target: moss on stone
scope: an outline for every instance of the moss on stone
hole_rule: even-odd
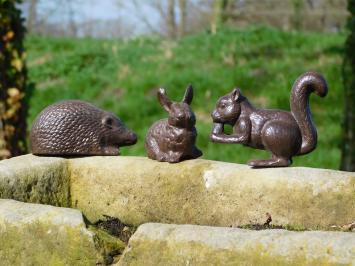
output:
[[[269,212],[273,214],[273,221],[278,224],[280,223],[294,229],[300,228],[302,230],[306,228],[309,230],[332,230],[330,226],[337,225],[342,225],[348,223],[354,219],[355,211],[355,178],[349,178],[347,182],[334,182],[329,184],[327,188],[315,188],[313,182],[305,182],[301,185],[297,185],[293,187],[293,183],[288,181],[286,175],[284,181],[276,185],[269,186],[265,191],[265,195],[267,195],[267,200],[271,203],[266,206]],[[326,178],[323,183],[327,183]]]
[[[336,232],[291,232],[284,230],[272,230],[254,231],[235,228],[227,228],[187,225],[145,224],[138,228],[137,232],[133,235],[118,265],[209,265],[317,265],[351,265],[355,258],[353,252],[355,240],[352,233]]]
[[[98,258],[91,235],[87,235],[87,231],[83,231],[80,227],[75,228],[71,227],[55,226],[38,222],[34,222],[20,227],[7,224],[2,225],[0,231],[0,260],[2,265],[91,265],[95,265]]]
[[[233,266],[244,265],[282,266],[286,265],[291,266],[302,266],[325,265],[330,266],[345,265],[338,263],[333,263],[325,258],[311,259],[307,258],[302,252],[289,256],[280,256],[269,254],[267,250],[261,246],[251,247],[240,252],[223,249],[218,250],[212,249],[208,246],[194,242],[186,243],[174,244],[162,241],[137,241],[132,243],[132,247],[126,251],[118,264],[120,266],[128,265],[131,266],[152,265],[156,266],[175,265],[192,265],[196,266],[215,265]]]
[[[105,231],[94,226],[89,226],[88,229],[92,232],[94,233],[94,237],[95,247],[98,253],[101,254],[102,259],[102,263],[106,264],[110,264],[115,261],[117,261],[122,253],[126,246],[126,244],[118,238],[111,235],[106,232]]]
[[[263,230],[278,229],[282,229],[292,231],[305,231],[308,229],[302,226],[292,225],[280,225],[268,224],[270,225],[262,224],[247,224],[245,225],[237,226],[237,228],[252,230]]]
[[[79,208],[93,224],[105,215],[119,218],[123,223],[137,226],[147,222],[154,222],[224,226],[238,226],[265,222],[265,212],[271,213],[274,224],[296,228],[331,230],[331,225],[340,226],[352,222],[355,216],[355,175],[351,173],[323,169],[301,168],[251,169],[247,166],[199,159],[186,161],[177,164],[161,163],[141,157],[99,157],[101,156],[65,160],[60,158],[27,155],[0,162],[0,198],[10,198],[22,201]]]
[[[88,229],[84,221],[85,220],[80,211],[73,209],[56,207],[47,205],[26,203],[13,200],[4,199],[0,199],[0,265],[20,265],[25,263],[27,265],[93,265],[97,263],[101,265],[105,265],[114,262],[114,259],[118,259],[125,247],[125,243],[119,239],[102,230],[90,225]],[[46,260],[50,261],[50,264],[45,264]]]
[[[104,214],[119,218],[124,223],[138,225],[148,222],[152,222],[222,226],[239,226],[252,223],[265,223],[265,212],[271,213],[273,223],[291,228],[323,230],[330,230],[333,225],[341,226],[352,221],[355,216],[355,176],[350,173],[322,169],[302,168],[258,169],[251,169],[247,166],[197,159],[174,164],[162,163],[139,157],[119,157],[111,158],[96,157],[75,159],[69,160],[69,169],[71,173],[71,193],[73,206],[83,211],[90,221],[95,222]]]
[[[136,158],[138,166],[132,166],[132,158],[122,158],[112,161],[98,156],[96,163],[90,163],[86,160],[71,160],[68,165],[71,172],[71,191],[73,207],[81,209],[92,223],[101,219],[103,214],[119,218],[124,224],[139,225],[146,222],[155,222],[194,223],[196,218],[196,207],[205,210],[209,204],[205,199],[203,180],[189,177],[193,176],[200,177],[204,170],[209,167],[210,161],[198,160],[192,162],[183,162],[171,167],[165,167],[169,163],[161,163],[143,158]],[[95,201],[99,194],[102,200]],[[107,175],[107,171],[111,171],[112,175]],[[102,166],[97,169],[97,162]],[[201,215],[200,219],[204,220],[205,216]],[[110,192],[102,195],[102,191]]]
[[[0,198],[4,198],[13,199],[25,202],[47,204],[64,207],[70,207],[70,194],[69,190],[70,174],[68,170],[67,163],[65,159],[50,157],[41,157],[30,155],[23,156],[0,162]]]
[[[355,213],[355,176],[351,173],[309,168],[251,169],[247,166],[202,160],[192,160],[174,164],[162,163],[139,157],[96,157],[72,159],[51,158],[28,155],[0,162],[0,198],[11,198],[23,201],[79,208],[93,223],[102,218],[103,214],[117,218],[125,224],[138,225],[148,222],[207,225],[228,227],[265,222],[265,212],[271,213],[273,224],[278,224],[286,229],[296,231],[315,229],[331,230],[330,225],[342,225],[353,221]],[[18,226],[6,223],[8,218],[16,220],[17,215],[24,215],[26,220],[33,221],[32,209],[27,206],[8,215],[7,211],[14,209],[10,206],[2,214],[7,218],[0,221],[0,262],[6,265],[17,265],[25,262],[29,265],[92,265],[96,263],[107,264],[116,262],[125,246],[122,241],[104,231],[90,226],[90,232],[85,226],[80,213],[76,210],[75,219],[69,214],[63,218],[63,209],[58,211],[60,218],[49,211],[35,222]],[[313,258],[305,255],[304,249],[294,250],[285,256],[275,255],[264,245],[252,245],[242,251],[211,247],[194,240],[174,243],[163,240],[138,240],[133,236],[120,265],[170,265],[174,264],[211,265],[260,265],[310,265],[317,264],[334,265],[325,258],[335,251],[330,248],[326,251],[322,250],[324,257]],[[210,227],[208,234],[217,228]],[[353,237],[346,240],[352,242]],[[303,248],[303,241],[299,246]]]

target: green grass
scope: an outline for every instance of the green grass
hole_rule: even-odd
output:
[[[289,110],[289,97],[292,84],[297,77],[304,72],[314,70],[323,73],[329,84],[330,91],[327,97],[322,99],[314,95],[311,96],[311,109],[318,129],[319,137],[317,150],[308,155],[294,158],[294,166],[307,166],[338,169],[340,161],[341,126],[343,107],[343,92],[341,76],[342,48],[345,38],[345,34],[284,32],[276,29],[260,27],[246,29],[224,29],[215,35],[203,33],[187,37],[175,42],[154,38],[143,37],[128,41],[114,40],[70,39],[59,39],[29,36],[26,42],[30,80],[37,84],[30,101],[29,126],[40,111],[46,106],[59,100],[74,98],[89,101],[102,108],[113,111],[126,122],[127,126],[135,130],[139,136],[139,142],[135,146],[122,148],[122,155],[145,155],[144,146],[144,136],[153,121],[168,116],[156,100],[155,89],[159,87],[166,87],[169,96],[174,100],[180,100],[187,85],[192,82],[195,90],[195,97],[192,105],[197,117],[198,140],[197,145],[204,153],[203,158],[241,163],[246,163],[249,159],[264,158],[269,156],[268,152],[255,150],[239,145],[227,145],[210,143],[209,136],[212,124],[210,113],[219,97],[229,92],[237,85],[255,106],[265,108],[277,108]]]

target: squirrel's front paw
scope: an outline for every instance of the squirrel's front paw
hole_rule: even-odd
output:
[[[219,142],[223,141],[223,140],[225,136],[225,134],[221,133],[215,134],[217,133],[212,133],[210,136],[211,141],[214,142]]]
[[[214,123],[212,131],[212,134],[222,134],[224,131],[224,124],[220,123]]]

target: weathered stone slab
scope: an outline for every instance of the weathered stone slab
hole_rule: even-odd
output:
[[[71,198],[73,206],[80,209],[92,221],[98,220],[104,214],[117,217],[125,223],[137,225],[148,222],[226,226],[232,226],[266,222],[265,213],[271,213],[274,224],[289,225],[299,227],[328,229],[332,225],[345,225],[355,220],[355,173],[321,169],[297,167],[266,169],[252,169],[247,166],[199,159],[187,161],[176,164],[162,163],[141,157],[120,157],[95,157],[81,158],[68,160],[71,177]]]
[[[94,234],[87,230],[80,211],[72,209],[55,207],[46,205],[24,203],[12,200],[0,200],[0,257],[1,265],[95,265],[98,258],[93,238]]]
[[[148,222],[226,226],[235,226],[253,223],[265,223],[265,212],[271,213],[274,224],[313,229],[328,229],[333,225],[341,226],[355,221],[355,173],[321,169],[296,167],[267,169],[252,169],[247,166],[199,159],[187,161],[176,164],[161,163],[142,157],[91,157],[71,159],[26,155],[0,162],[0,198],[11,198],[26,202],[35,202],[67,207],[72,206],[81,210],[93,222],[101,218],[103,214],[116,217],[127,224],[138,225]]]
[[[52,157],[40,157],[32,155],[25,155],[6,160],[0,161],[0,198],[8,198],[26,202],[30,202],[48,204],[67,207],[70,203],[69,196],[69,173],[67,167],[67,163],[65,159]]]
[[[144,224],[138,228],[136,232],[131,238],[122,258],[117,265],[158,265],[202,265],[275,265],[353,265],[355,261],[355,233],[313,231],[297,232],[282,230],[271,230],[255,231],[233,228],[229,228],[188,225]]]

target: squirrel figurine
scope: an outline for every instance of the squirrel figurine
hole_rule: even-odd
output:
[[[303,155],[309,153],[315,149],[317,144],[317,133],[316,128],[313,122],[309,106],[309,95],[313,92],[322,97],[326,96],[328,91],[328,86],[326,81],[321,74],[313,72],[307,72],[300,76],[293,85],[290,98],[290,106],[291,112],[279,110],[256,109],[242,94],[240,89],[236,88],[230,93],[221,97],[217,102],[215,110],[211,114],[214,124],[211,136],[212,142],[221,143],[229,143],[242,144],[256,149],[269,150],[272,154],[271,159],[261,160],[252,160],[247,163],[254,168],[269,167],[280,167],[289,166],[292,162],[292,157],[298,155]],[[228,124],[233,126],[233,132],[230,136],[224,133],[224,124]]]

